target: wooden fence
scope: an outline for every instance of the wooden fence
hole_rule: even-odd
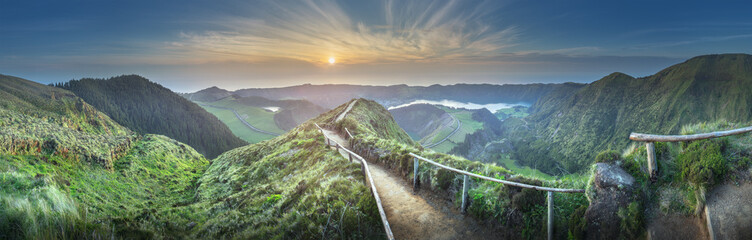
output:
[[[393,240],[395,239],[392,232],[388,221],[380,198],[370,171],[367,161],[365,159],[346,148],[335,141],[329,138],[321,127],[317,124],[315,124],[324,137],[327,149],[330,146],[334,146],[337,150],[341,149],[345,151],[348,155],[348,159],[352,162],[354,158],[358,159],[361,164],[361,169],[365,177],[367,182],[370,186],[371,191],[376,201],[379,213],[388,239]],[[348,130],[348,136],[352,137]]]
[[[532,185],[509,181],[483,176],[454,168],[443,165],[415,154],[411,153],[408,154],[414,158],[414,178],[413,187],[415,191],[418,188],[419,176],[418,172],[419,168],[419,161],[423,161],[444,169],[458,173],[463,175],[463,183],[461,203],[461,212],[465,213],[466,211],[468,201],[469,179],[471,176],[479,179],[501,183],[503,184],[517,187],[533,189],[547,192],[547,222],[548,240],[553,239],[553,192],[572,193],[584,193],[585,189],[569,189],[544,187]]]
[[[714,138],[722,137],[741,134],[749,132],[752,132],[752,125],[750,127],[707,133],[688,135],[658,135],[638,133],[631,133],[629,139],[634,141],[645,142],[647,152],[648,168],[651,180],[656,180],[658,175],[657,160],[655,152],[654,142],[675,142],[690,141]],[[711,240],[715,239],[714,229],[711,220],[710,210],[705,205],[706,224],[709,234]]]

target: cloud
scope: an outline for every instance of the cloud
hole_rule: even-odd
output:
[[[446,1],[385,1],[380,10],[382,18],[377,21],[368,21],[359,18],[361,13],[354,11],[347,12],[337,2],[325,0],[307,0],[300,4],[287,4],[276,1],[266,1],[253,6],[251,17],[239,16],[222,19],[215,24],[222,30],[182,33],[179,41],[168,44],[168,49],[192,53],[210,61],[239,61],[262,62],[272,59],[291,59],[320,64],[324,64],[329,57],[336,57],[338,63],[352,64],[408,62],[449,62],[471,57],[491,57],[503,49],[514,45],[519,32],[515,25],[500,28],[484,23],[494,17],[492,11],[498,4],[494,2],[473,3],[468,6],[467,2],[454,0]]]

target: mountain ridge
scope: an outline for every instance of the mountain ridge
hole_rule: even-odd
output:
[[[705,121],[726,120],[734,122],[747,122],[752,120],[752,96],[747,95],[752,89],[752,55],[740,54],[723,54],[698,56],[660,71],[653,75],[639,78],[635,78],[622,73],[613,73],[578,90],[571,94],[551,94],[540,99],[531,108],[531,114],[526,119],[534,124],[533,130],[521,133],[528,136],[517,139],[513,144],[517,149],[515,157],[526,165],[542,167],[551,173],[558,163],[569,171],[580,171],[600,150],[625,148],[629,142],[627,138],[630,132],[642,132],[664,134],[676,134],[683,125]],[[521,132],[510,132],[509,135],[519,135]]]

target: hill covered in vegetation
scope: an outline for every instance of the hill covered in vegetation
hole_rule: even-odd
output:
[[[75,80],[54,85],[69,90],[111,117],[120,124],[142,134],[151,133],[164,135],[188,144],[209,158],[213,158],[225,151],[247,144],[247,143],[235,136],[226,125],[197,105],[181,97],[170,90],[137,75],[125,75],[106,79],[87,79]]]
[[[0,167],[0,239],[98,239],[115,237],[126,238],[148,238],[167,235],[179,237],[189,222],[180,220],[174,216],[184,204],[192,199],[196,182],[209,162],[189,146],[160,135],[139,135],[117,123],[69,91],[3,75],[0,80]]]
[[[193,101],[214,115],[227,125],[234,134],[244,140],[250,143],[256,143],[261,141],[270,139],[292,129],[302,123],[323,113],[327,110],[305,100],[271,100],[261,97],[240,97],[236,95],[231,95],[211,102]],[[249,124],[260,131],[255,130],[247,126],[243,121]],[[190,100],[197,95],[186,95]]]
[[[677,134],[683,125],[707,121],[726,120],[733,122],[749,122],[752,118],[752,80],[752,56],[743,54],[699,56],[665,69],[651,76],[636,78],[620,73],[614,73],[573,92],[553,92],[537,101],[531,108],[531,115],[526,118],[527,122],[505,121],[506,137],[512,140],[515,148],[514,157],[520,162],[553,174],[562,174],[561,168],[568,172],[580,171],[590,164],[598,152],[609,149],[624,149],[629,143],[628,136],[630,132],[639,132],[663,134]]]
[[[263,143],[237,148],[221,155],[211,163],[190,146],[161,135],[140,135],[116,123],[69,91],[2,75],[0,111],[0,144],[0,239],[50,239],[71,238],[76,239],[251,238],[310,239],[315,238],[380,239],[384,234],[374,200],[365,185],[359,166],[343,158],[334,150],[325,147],[322,136],[310,121],[287,134]]]
[[[477,162],[453,155],[446,154],[423,148],[416,143],[400,128],[386,109],[375,101],[358,98],[350,112],[340,121],[334,121],[338,114],[322,115],[319,122],[322,126],[342,132],[347,128],[355,137],[350,142],[354,151],[372,162],[383,166],[396,176],[409,183],[413,180],[413,157],[408,153],[414,153],[445,165],[486,176],[544,186],[570,188],[584,188],[587,178],[565,178],[555,181],[541,180],[520,175],[495,164]],[[496,237],[514,239],[528,238],[533,239],[545,237],[545,192],[506,186],[491,182],[472,179],[469,195],[468,215],[486,223],[482,227],[492,229],[501,234]],[[462,176],[453,172],[432,167],[424,164],[419,171],[421,188],[426,189],[439,201],[450,201],[456,208],[461,201]],[[566,203],[558,206],[555,211],[556,238],[566,238],[572,228],[579,223],[579,217],[570,222],[570,216],[582,216],[588,204],[585,194],[555,194],[556,203]],[[350,102],[332,110],[336,113],[343,111]],[[490,112],[486,111],[489,116],[495,118]]]

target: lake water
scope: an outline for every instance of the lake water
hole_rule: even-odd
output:
[[[272,112],[276,112],[279,111],[280,107],[268,106],[270,107],[262,107],[265,109]]]
[[[491,113],[495,113],[498,109],[511,108],[517,106],[529,106],[529,104],[523,103],[498,103],[486,104],[466,103],[450,100],[446,100],[437,101],[420,99],[409,103],[391,107],[388,108],[388,110],[404,107],[416,104],[426,104],[439,105],[456,108],[476,109],[487,108]]]

